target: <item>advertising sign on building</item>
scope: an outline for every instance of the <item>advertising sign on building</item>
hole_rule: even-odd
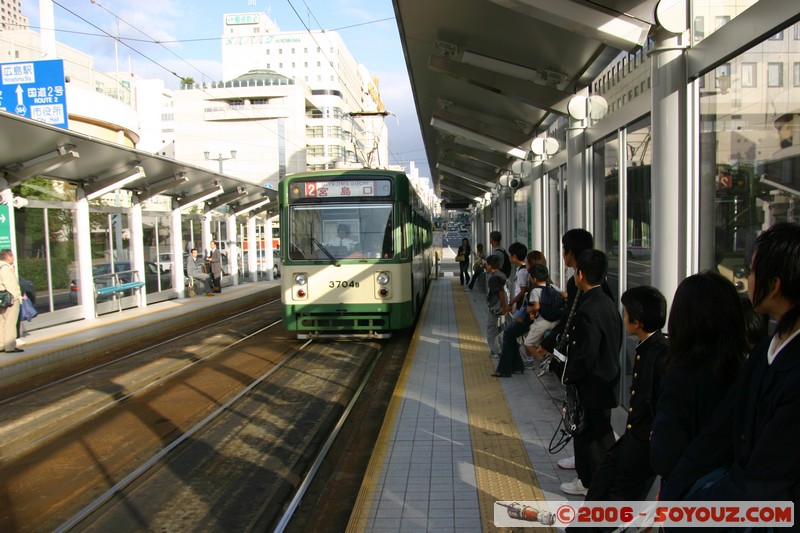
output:
[[[0,110],[5,111],[59,127],[68,128],[68,120],[63,60],[48,60],[6,63],[0,63]]]

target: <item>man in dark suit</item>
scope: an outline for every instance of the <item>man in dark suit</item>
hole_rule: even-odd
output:
[[[595,472],[615,439],[611,423],[611,409],[618,405],[618,392],[620,373],[619,355],[622,343],[622,325],[620,316],[615,304],[601,288],[607,274],[608,264],[606,255],[601,250],[591,249],[580,253],[576,260],[575,284],[581,292],[574,317],[568,330],[567,357],[566,368],[563,372],[564,385],[575,385],[584,408],[586,425],[584,431],[574,437],[575,464],[578,477],[575,481],[561,484],[561,490],[567,494],[585,495]],[[556,365],[557,372],[560,365]]]
[[[210,250],[206,259],[210,265],[213,282],[213,293],[221,293],[221,277],[222,273],[221,262],[221,255],[216,242],[212,240],[210,243]]]

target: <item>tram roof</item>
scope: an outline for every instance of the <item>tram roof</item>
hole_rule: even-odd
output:
[[[91,190],[107,180],[111,181],[137,167],[141,167],[141,176],[119,188],[137,192],[143,196],[158,189],[169,187],[162,194],[178,199],[186,199],[195,197],[215,186],[225,191],[211,202],[216,207],[225,204],[244,207],[269,197],[267,213],[274,214],[278,209],[278,192],[264,186],[165,157],[104,141],[90,136],[0,111],[0,168],[10,188],[28,179],[39,176],[67,181]]]
[[[491,190],[519,157],[527,157],[530,141],[561,116],[566,116],[568,103],[575,93],[586,87],[624,50],[630,51],[644,43],[655,21],[654,13],[657,0],[446,0],[423,2],[416,0],[393,0],[394,7],[434,186],[450,207],[468,207],[475,198]],[[612,25],[629,30],[605,31]]]

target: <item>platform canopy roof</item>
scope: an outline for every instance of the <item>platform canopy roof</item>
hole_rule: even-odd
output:
[[[530,141],[561,116],[567,116],[567,105],[576,92],[588,86],[623,51],[633,51],[644,44],[654,24],[657,0],[437,0],[430,2],[415,0],[393,0],[394,7],[434,186],[449,207],[466,207],[497,185],[499,178],[510,170],[513,162],[529,157]]]
[[[34,177],[51,178],[73,183],[81,187],[90,199],[116,189],[123,189],[135,192],[141,201],[160,193],[172,197],[176,206],[186,207],[206,197],[206,208],[213,208],[228,204],[239,214],[266,212],[270,215],[276,214],[278,209],[277,191],[235,177],[214,172],[176,160],[97,139],[90,136],[35,121],[0,110],[0,173],[10,188]]]

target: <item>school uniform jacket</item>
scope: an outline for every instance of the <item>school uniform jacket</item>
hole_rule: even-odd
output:
[[[635,436],[636,440],[647,444],[649,449],[650,434],[655,413],[661,380],[668,351],[668,345],[665,337],[661,331],[656,331],[636,347],[633,366],[629,405],[626,427],[626,432]]]
[[[766,339],[755,348],[746,362],[738,379],[731,388],[708,426],[689,446],[662,489],[661,500],[682,500],[698,478],[719,467],[729,468],[729,474],[710,487],[690,495],[692,499],[702,500],[777,501],[781,500],[800,501],[800,456],[797,447],[800,442],[800,336],[797,336],[779,352],[772,365],[767,364],[767,351],[771,339]]]
[[[617,406],[618,391],[620,374],[619,355],[622,342],[622,325],[620,316],[615,304],[604,292],[601,287],[596,287],[580,295],[577,310],[570,328],[566,370],[564,376],[564,384],[576,384],[581,401],[586,409],[609,409]]]

